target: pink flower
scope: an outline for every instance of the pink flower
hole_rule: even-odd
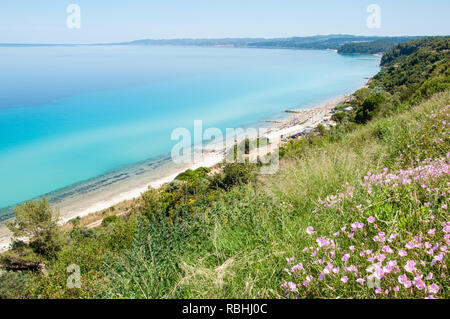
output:
[[[384,266],[383,269],[384,273],[388,273],[387,274],[391,273],[393,269],[392,266],[388,265]]]
[[[443,210],[447,210],[448,207],[447,204],[443,204],[442,207]]]
[[[417,280],[416,279],[414,283],[417,289],[422,290],[426,288],[426,286],[424,282],[420,279]]]
[[[437,294],[438,293],[440,289],[438,285],[434,284],[433,284],[429,286],[429,292],[435,294]]]
[[[399,250],[398,254],[400,255],[398,256],[405,257],[408,255],[406,251],[404,250]]]
[[[293,266],[291,270],[291,272],[294,272],[298,270],[302,270],[303,268],[303,264],[301,263],[298,264]]]
[[[390,242],[394,241],[398,235],[396,234],[391,234],[388,240]]]
[[[442,262],[444,256],[442,253],[434,257],[434,259],[433,259],[431,264],[433,267],[436,263],[437,262]]]
[[[408,260],[405,266],[404,267],[404,268],[407,272],[412,273],[416,271],[417,270],[416,267],[416,262],[411,260]]]
[[[401,289],[399,288],[401,287],[397,286],[393,288],[394,292],[397,292]]]
[[[383,252],[391,254],[395,252],[389,247],[391,246],[386,245],[388,246],[384,246],[382,250]]]
[[[345,271],[350,272],[357,272],[358,270],[356,266],[352,265],[351,265],[345,269],[347,270]]]
[[[392,267],[398,266],[397,265],[397,261],[395,260],[391,260],[393,261],[390,261],[386,264]]]
[[[370,223],[374,223],[375,222],[375,218],[371,216],[368,218],[367,217],[367,221]]]
[[[434,227],[432,230],[431,228],[428,232],[428,234],[432,235],[435,234],[436,229]]]
[[[292,292],[293,292],[297,291],[297,287],[295,283],[291,282],[289,282],[288,285],[289,290]]]
[[[343,283],[347,283],[349,279],[347,276],[343,276],[341,279],[341,280]]]
[[[411,286],[411,282],[410,282],[405,274],[398,276],[398,282],[401,284],[406,288],[410,288]]]
[[[349,260],[350,256],[349,254],[345,254],[342,258],[341,260],[345,262]]]
[[[356,281],[357,283],[364,284],[365,280],[362,278],[358,278]]]
[[[325,274],[324,273],[320,273],[318,279],[319,280],[321,281],[325,279]]]
[[[306,233],[309,235],[313,235],[311,234],[315,233],[314,228],[311,226],[310,226],[306,228]]]
[[[442,231],[445,233],[449,233],[450,231],[450,225],[446,225],[444,226]]]
[[[375,265],[374,274],[375,278],[379,279],[383,279],[385,274],[381,266],[380,267],[381,263]]]
[[[413,242],[409,242],[404,246],[408,249],[412,249],[415,248],[415,244]]]

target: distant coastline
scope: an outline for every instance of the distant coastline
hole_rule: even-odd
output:
[[[147,46],[156,45],[181,46],[218,47],[222,48],[227,47],[233,48],[237,47],[244,48],[290,49],[313,50],[332,50],[338,53],[344,53],[378,54],[385,52],[394,45],[423,37],[419,36],[405,36],[401,37],[379,36],[359,36],[342,34],[332,34],[330,35],[320,35],[301,37],[273,38],[205,38],[195,39],[191,38],[171,39],[144,39],[131,41],[112,43],[86,43],[74,44],[44,43],[40,44],[36,43],[0,43],[0,47],[30,47],[45,46],[49,47],[56,46],[102,46],[135,45]]]

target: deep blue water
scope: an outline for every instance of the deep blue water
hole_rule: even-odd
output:
[[[7,207],[142,161],[169,153],[176,141],[169,140],[172,130],[177,127],[192,127],[194,119],[203,120],[204,127],[237,127],[276,117],[285,109],[311,106],[357,89],[379,70],[379,59],[372,56],[343,56],[330,51],[320,51],[144,46],[106,46],[74,47],[0,47],[0,208]]]

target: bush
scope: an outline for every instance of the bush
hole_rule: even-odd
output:
[[[37,271],[42,269],[43,265],[43,259],[31,248],[25,243],[16,241],[12,246],[10,250],[5,252],[0,255],[0,262],[1,268],[8,270],[19,271],[27,270],[33,271]]]
[[[356,111],[355,121],[360,124],[364,124],[371,120],[374,116],[378,114],[382,105],[387,102],[387,97],[382,93],[375,93],[366,98],[359,108]]]
[[[97,237],[97,233],[95,229],[91,228],[87,228],[86,226],[76,226],[74,227],[68,231],[67,235],[70,240],[75,242],[86,238],[95,238]],[[103,220],[102,223],[103,225]]]
[[[64,239],[58,226],[59,214],[53,211],[51,206],[47,199],[44,198],[39,201],[28,201],[16,207],[14,210],[16,217],[13,221],[9,221],[6,223],[7,227],[11,230],[15,238],[27,237],[30,241],[30,246],[38,253],[47,258],[54,258],[57,252],[62,248]]]
[[[222,172],[215,175],[211,178],[211,186],[218,188],[229,189],[237,185],[244,184],[248,183],[255,178],[255,174],[256,168],[255,164],[233,163],[228,163],[224,165]]]
[[[103,219],[102,222],[102,226],[105,227],[106,227],[112,223],[114,223],[118,221],[119,219],[119,217],[115,215],[111,215],[113,216],[108,216]]]
[[[1,272],[0,270],[0,299],[22,299],[29,298],[26,288],[27,282],[31,279],[32,275],[26,272],[17,272],[7,271]]]
[[[333,120],[337,122],[337,123],[341,123],[346,117],[346,113],[342,112],[338,112],[340,113],[334,113],[331,118]]]

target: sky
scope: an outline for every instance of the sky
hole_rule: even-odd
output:
[[[0,0],[0,43],[99,43],[129,41],[139,39],[200,38],[245,37],[262,37],[266,38],[331,34],[379,35],[385,36],[406,35],[450,35],[450,0],[315,0],[311,1],[295,0],[68,0]],[[80,28],[68,28],[66,21],[70,14],[66,10],[70,4],[77,4],[80,9]],[[372,3],[380,7],[380,28],[369,28],[366,23],[370,14],[367,9]]]

